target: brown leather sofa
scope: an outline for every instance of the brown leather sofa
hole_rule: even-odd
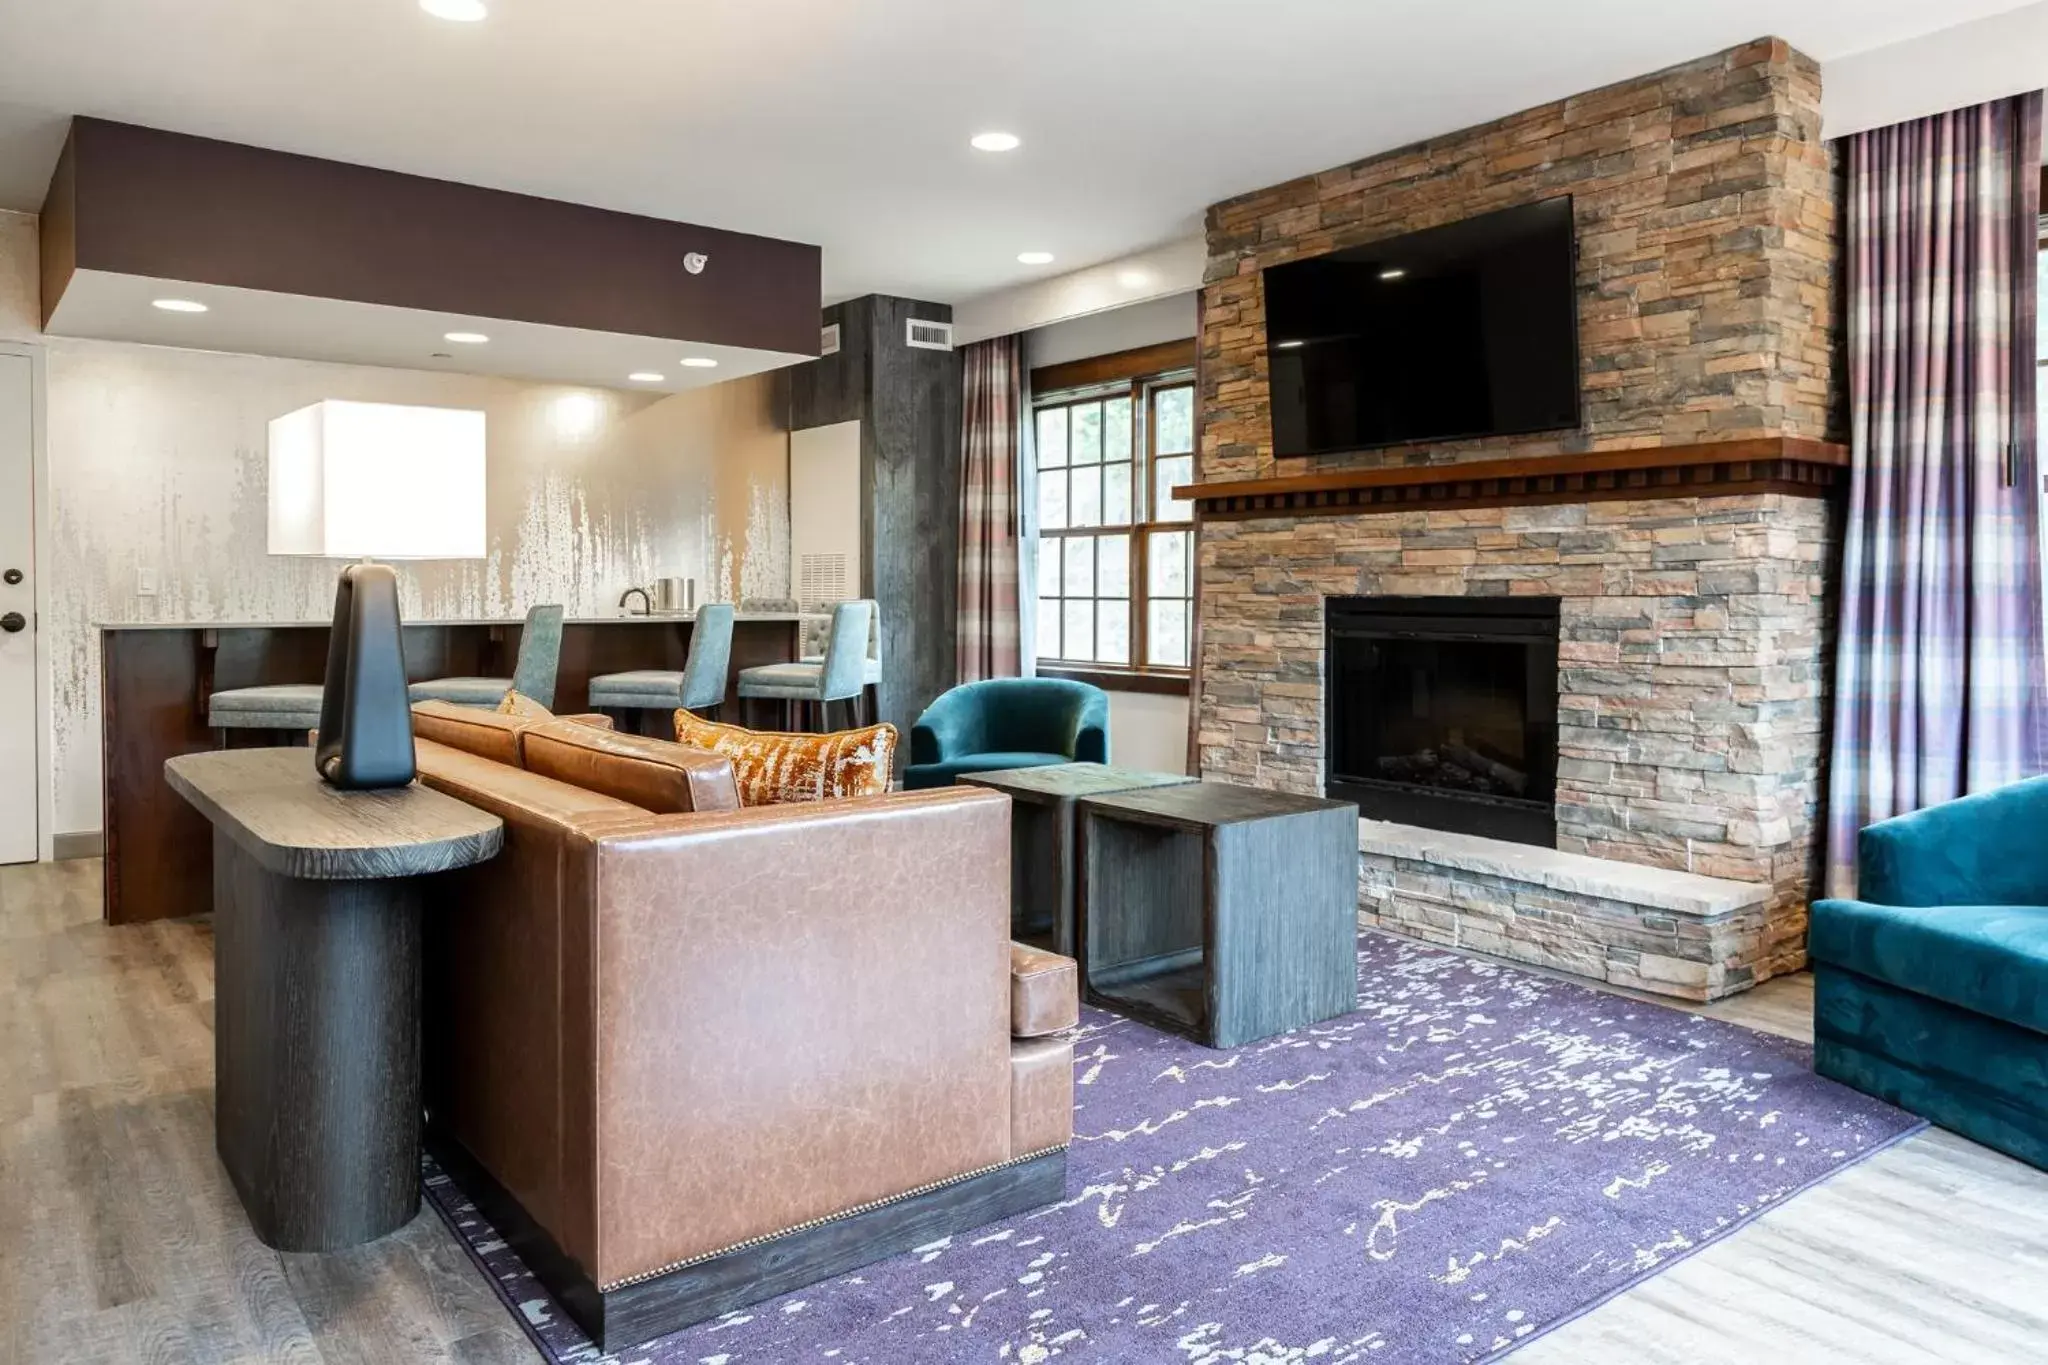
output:
[[[508,835],[498,859],[448,876],[427,913],[425,1072],[430,1147],[602,1349],[610,1350],[1062,1197],[1072,1112],[1070,1029],[1078,1017],[1074,963],[1009,942],[1008,800],[997,793],[961,788],[819,804],[740,809],[728,759],[564,720],[521,721],[437,702],[414,708],[420,780],[503,817]]]

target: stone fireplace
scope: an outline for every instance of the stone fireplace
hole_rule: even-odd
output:
[[[1768,39],[1213,206],[1200,364],[1197,745],[1204,776],[1360,801],[1362,922],[1646,989],[1708,1000],[1804,964],[1805,907],[1816,871],[1835,490],[1847,455],[1826,440],[1836,426],[1835,185],[1820,132],[1818,67],[1780,41]],[[1273,265],[1564,193],[1575,204],[1583,423],[1577,430],[1284,460],[1273,457],[1261,270]]]
[[[1367,869],[1364,911],[1370,921],[1618,982],[1716,996],[1803,964],[1805,910],[1814,873],[1824,701],[1825,604],[1831,503],[1812,496],[1749,492],[1743,495],[1355,514],[1204,519],[1202,541],[1203,667],[1198,737],[1205,776],[1345,797],[1343,747],[1329,727],[1332,634],[1358,601],[1512,603],[1519,598],[1556,615],[1554,845],[1559,853],[1618,866],[1548,863],[1587,895],[1609,877],[1644,888],[1640,870],[1656,869],[1753,887],[1748,899],[1683,880],[1672,885],[1731,910],[1728,924],[1679,923],[1652,903],[1628,932],[1576,922],[1568,900],[1494,914],[1507,890],[1452,885],[1428,853],[1470,844],[1420,840],[1405,872],[1390,842]],[[1368,817],[1533,845],[1551,842],[1424,815],[1421,793],[1394,791]],[[1534,779],[1541,768],[1492,731],[1467,725],[1461,745]],[[1523,704],[1541,712],[1542,689],[1528,687]],[[1461,619],[1490,625],[1518,618],[1472,614]],[[1473,915],[1490,921],[1475,939]]]

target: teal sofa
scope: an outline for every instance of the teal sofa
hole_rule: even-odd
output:
[[[1973,795],[1872,825],[1861,832],[1858,849],[1859,900],[1822,900],[1813,906],[1808,943],[1815,983],[1816,1070],[2040,1168],[2048,1169],[2048,776]]]
[[[967,774],[1073,762],[1108,763],[1108,695],[1100,689],[1080,682],[1043,678],[990,679],[953,688],[933,702],[912,727],[910,760],[904,775],[906,789],[940,788]]]

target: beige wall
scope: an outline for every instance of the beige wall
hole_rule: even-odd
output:
[[[623,589],[666,574],[698,579],[700,599],[780,602],[789,596],[787,441],[774,375],[740,380],[672,397],[444,374],[52,338],[46,340],[49,505],[40,521],[49,538],[47,591],[55,829],[63,833],[100,826],[97,622],[322,619],[330,612],[336,565],[267,556],[266,433],[269,419],[325,397],[471,407],[488,414],[488,559],[400,566],[407,614],[414,619],[519,615],[535,601],[562,602],[572,614],[611,611]],[[32,219],[0,213],[0,336],[33,335],[34,269]],[[157,594],[138,595],[138,574],[155,571]]]

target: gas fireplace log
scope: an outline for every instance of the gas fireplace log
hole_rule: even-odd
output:
[[[1446,761],[1498,784],[1517,796],[1526,794],[1528,786],[1528,774],[1491,759],[1464,745],[1456,743],[1446,743],[1441,750]]]

